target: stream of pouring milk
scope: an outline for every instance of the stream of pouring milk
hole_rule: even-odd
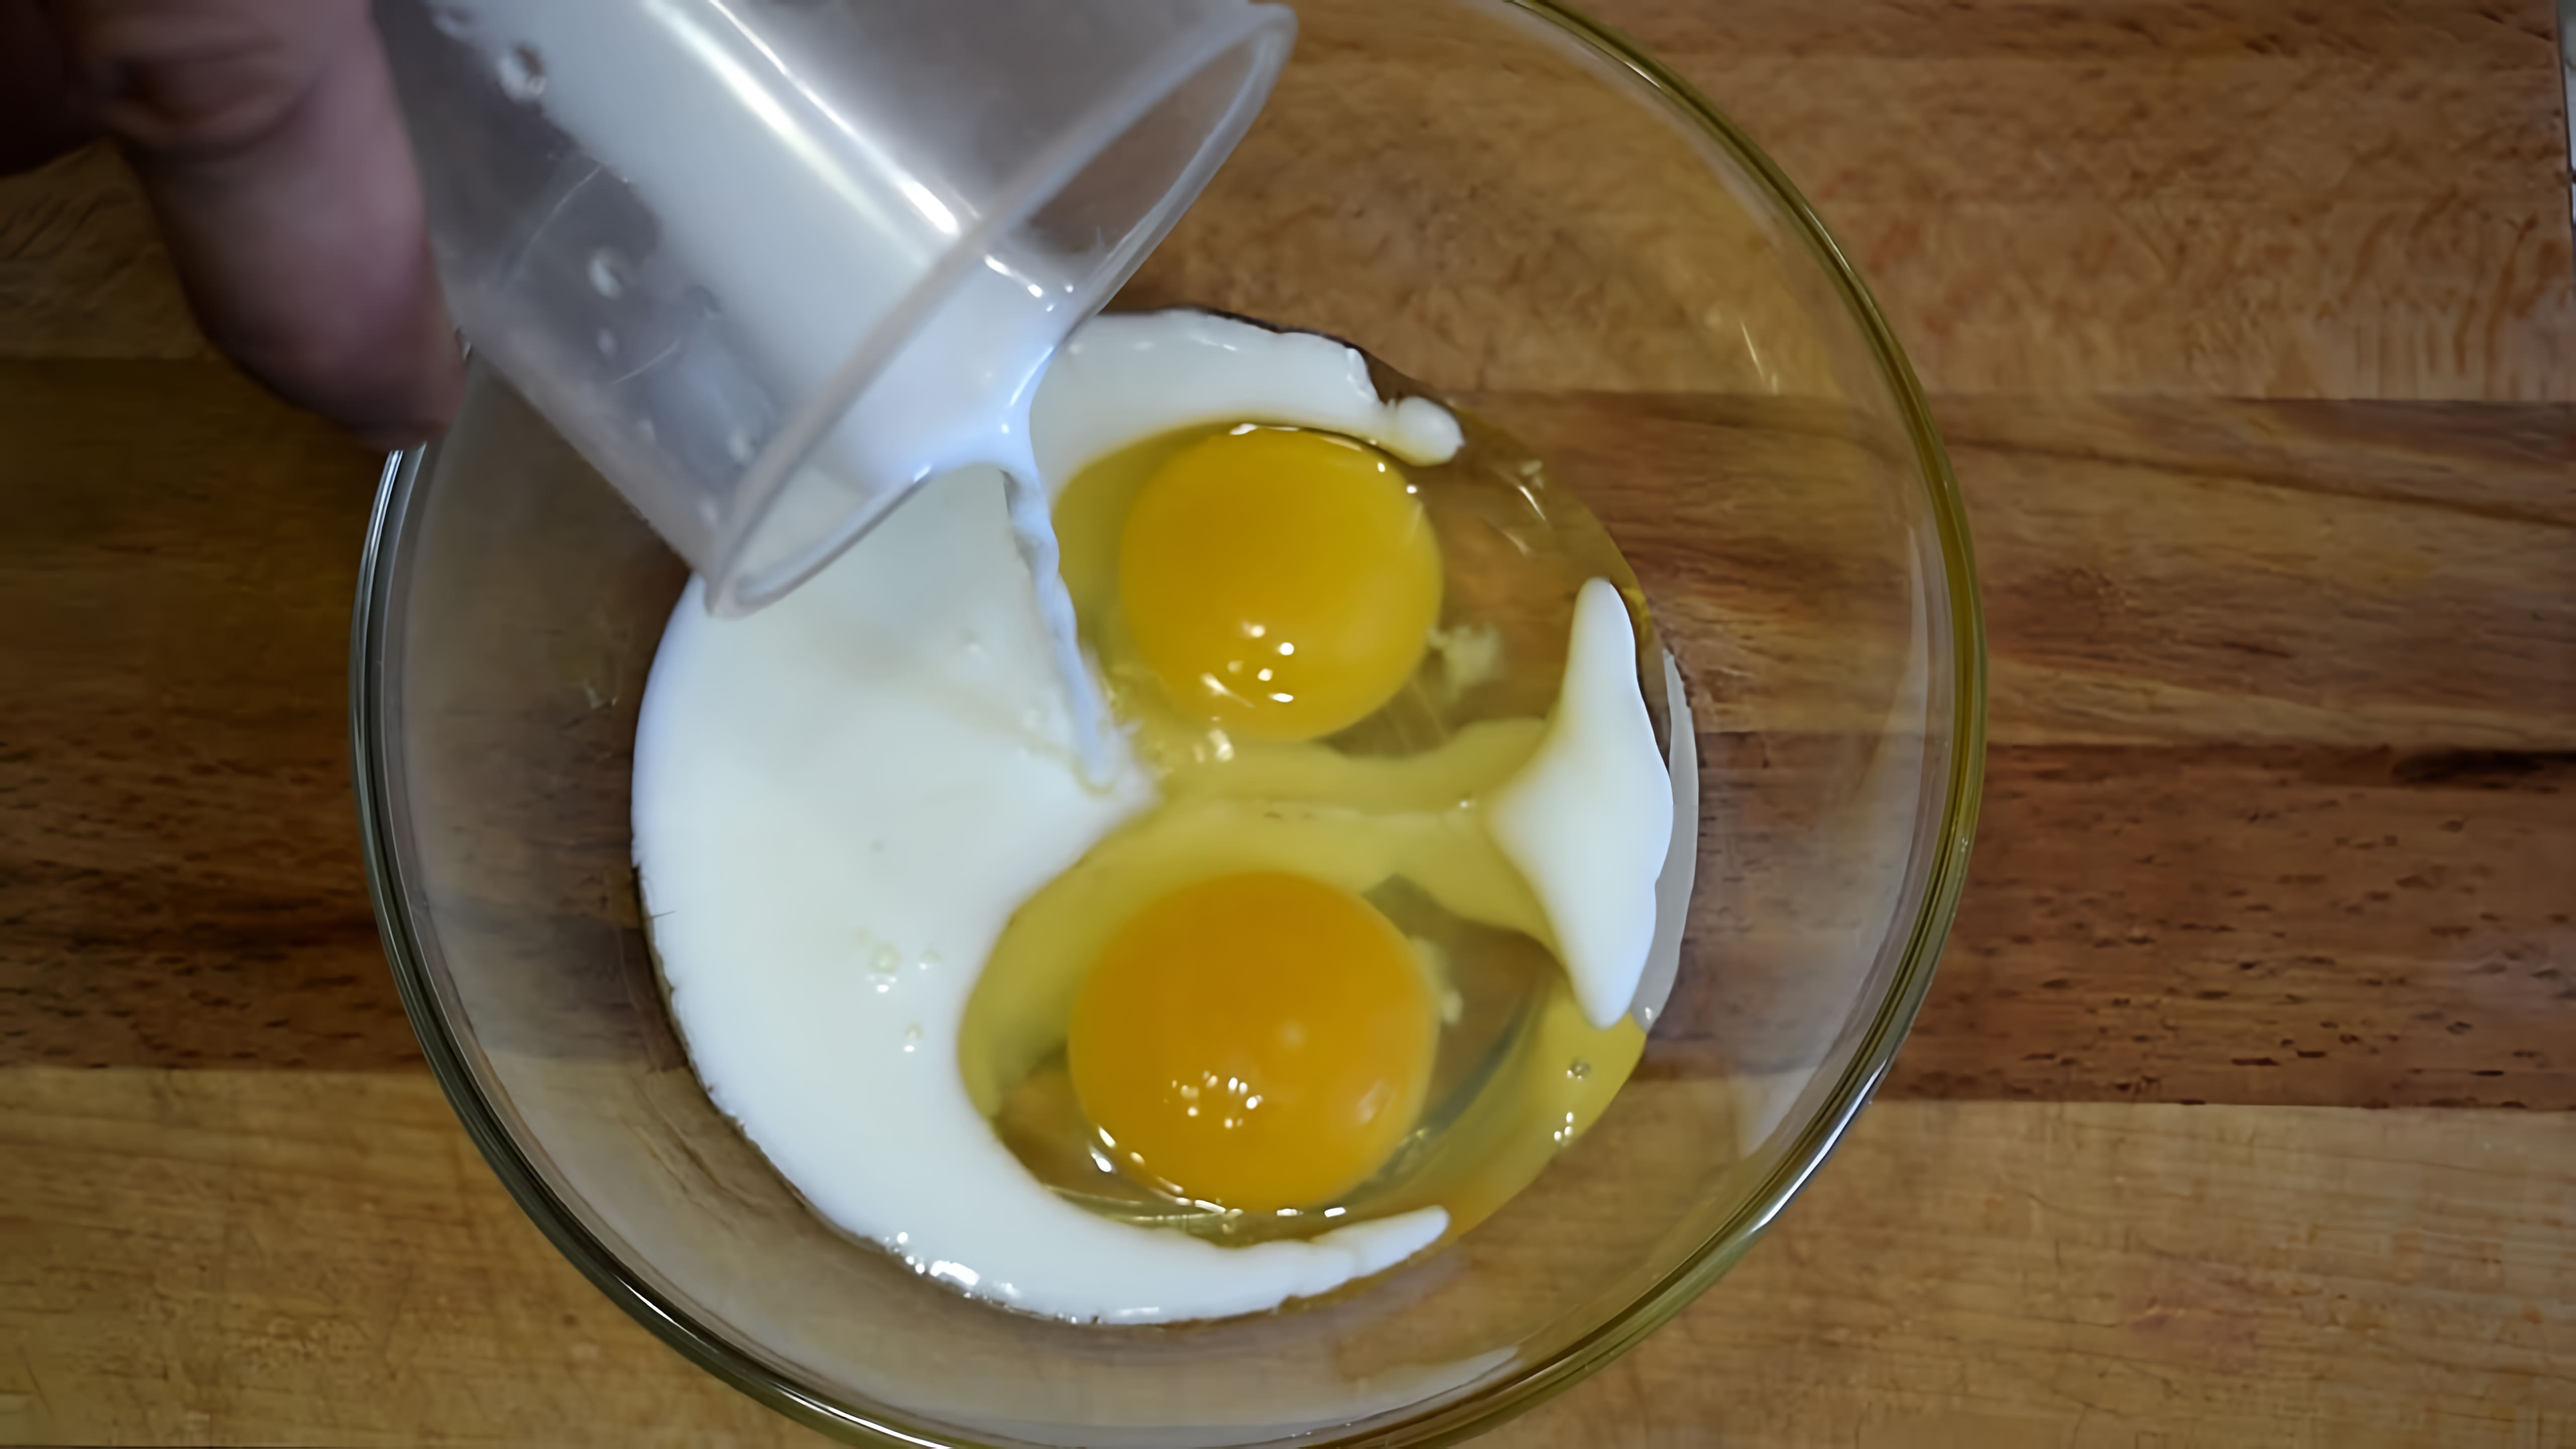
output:
[[[792,399],[812,394],[842,364],[870,321],[896,306],[964,228],[947,203],[914,179],[895,178],[905,215],[889,215],[885,177],[851,179],[849,142],[866,142],[717,0],[649,0],[611,17],[596,7],[527,0],[448,0],[441,27],[493,60],[506,90],[545,115],[630,187],[662,224],[662,239],[702,281]],[[1086,777],[1104,783],[1113,769],[1107,707],[1079,651],[1071,602],[1059,575],[1050,507],[1028,438],[1030,403],[1057,341],[1079,321],[1063,265],[997,253],[966,273],[817,447],[806,465],[850,480],[841,487],[789,488],[781,507],[835,509],[811,534],[845,521],[870,488],[983,465],[1004,474],[1012,528],[1033,583]]]

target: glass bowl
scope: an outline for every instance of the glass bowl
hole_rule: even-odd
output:
[[[1677,982],[1633,1080],[1534,1186],[1456,1244],[1322,1300],[1251,1318],[1147,1328],[1068,1327],[974,1304],[817,1220],[698,1088],[664,1015],[629,866],[628,774],[638,699],[684,568],[519,398],[483,374],[454,430],[388,466],[367,553],[352,647],[355,766],[373,889],[393,967],[425,1051],[473,1138],[531,1217],[606,1293],[693,1360],[779,1410],[853,1442],[976,1445],[1429,1444],[1465,1437],[1576,1381],[1668,1319],[1737,1260],[1820,1163],[1885,1071],[1926,990],[1965,871],[1982,753],[1982,649],[1968,539],[1955,488],[1912,373],[1864,288],[1778,168],[1690,89],[1617,36],[1541,0],[1306,0],[1298,55],[1242,149],[1122,296],[1124,305],[1197,304],[1347,337],[1517,434],[1590,503],[1632,562],[1685,679],[1698,726],[1701,858]]]

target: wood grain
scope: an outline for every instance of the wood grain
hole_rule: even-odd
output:
[[[2576,1442],[2576,1263],[2568,1219],[2576,1074],[2576,266],[2570,266],[2564,112],[2548,0],[1729,0],[1604,0],[1600,8],[1704,89],[1795,175],[1873,285],[1935,398],[1977,533],[1991,636],[1994,750],[1972,883],[1933,993],[1883,1095],[1768,1240],[1673,1327],[1491,1442],[1514,1445],[2552,1445]],[[208,358],[123,165],[96,148],[0,183],[0,1443],[818,1444],[685,1364],[585,1285],[503,1195],[424,1074],[383,966],[356,856],[343,719],[348,603],[375,462]],[[1246,152],[1238,227],[1183,235],[1141,284],[1343,329],[1493,409],[1601,505],[1696,652],[1705,755],[1746,782],[1798,768],[1817,737],[1734,712],[1737,669],[1815,732],[1848,715],[1866,610],[1825,629],[1810,603],[1883,586],[1819,540],[1854,520],[1777,484],[1854,460],[1753,390],[1809,377],[1815,358],[1620,351],[1622,321],[1746,294],[1745,242],[1718,217],[1658,229],[1657,155],[1620,155],[1490,227],[1493,202],[1604,119],[1534,68],[1502,111],[1471,106],[1472,46],[1355,54],[1314,24],[1297,73],[1359,119]],[[1762,1042],[1721,993],[1677,997],[1656,1065],[1674,1077]],[[1350,247],[1346,295],[1273,296],[1262,258],[1322,240]],[[1385,87],[1453,98],[1434,147],[1365,122]],[[1317,230],[1260,210],[1261,164],[1280,185],[1332,186],[1353,216]],[[496,863],[616,850],[594,821],[525,831]],[[1374,247],[1439,248],[1441,288],[1369,287]],[[582,876],[554,903],[583,930],[616,921],[606,876]],[[1407,24],[1366,0],[1303,0],[1310,17]],[[1786,957],[1695,962],[1695,980],[1782,966]],[[1675,547],[1664,524],[1678,508],[1722,551]],[[1709,951],[1766,944],[1703,920]]]
[[[2272,397],[2527,400],[2576,398],[2576,276],[2571,276],[2562,116],[2550,6],[2543,0],[2376,0],[2326,7],[2272,0],[2220,6],[2174,0],[2065,5],[2032,0],[1870,0],[1827,7],[1622,0],[1603,9],[1702,87],[1801,181],[1889,308],[1920,372],[1945,393],[2155,392]]]
[[[2576,409],[2558,406],[1950,397],[1934,399],[1974,529],[1993,671],[1991,734],[1996,743],[2189,744],[2227,742],[2561,750],[2576,741],[2576,491]],[[1707,621],[1706,655],[1720,672],[1761,667],[1766,695],[1794,673],[1798,692],[1821,694],[1850,672],[1841,655],[1867,636],[1832,601],[1866,587],[1851,571],[1878,531],[1883,482],[1853,473],[1847,452],[1797,435],[1765,401],[1556,395],[1480,399],[1581,488],[1644,572],[1728,596],[1730,613]],[[1702,721],[1728,718],[1722,692],[1702,693]]]
[[[111,149],[93,145],[26,175],[0,178],[0,343],[0,358],[183,358],[207,356],[209,349],[194,326],[143,198],[130,173]]]
[[[2563,484],[2576,418],[2556,407],[1943,400],[1984,548],[1998,735],[1973,886],[1932,1001],[1889,1089],[1898,1095],[2575,1107],[2576,945],[2564,883],[2576,846],[2570,759],[2576,757],[2576,508]],[[73,1065],[395,1067],[417,1060],[379,955],[356,858],[341,725],[345,613],[370,461],[211,364],[1,366],[0,501],[0,1060]],[[1676,493],[1724,495],[1740,516],[1703,536],[1794,537],[1798,520],[1755,518],[1777,436],[1735,404],[1521,397],[1505,414],[1596,496],[1656,580],[1651,518]],[[1688,657],[1773,672],[1850,647],[1793,605],[1820,574],[1798,554],[1746,553],[1729,586],[1794,601],[1736,611]],[[1749,627],[1776,618],[1784,645],[1737,661]],[[148,393],[161,421],[137,436],[126,409]]]
[[[2013,1446],[2562,1444],[2576,1431],[2576,1286],[2566,1278],[2568,1116],[2271,1109],[1886,1103],[1876,1108],[1771,1238],[1680,1322],[1498,1442],[1614,1446],[1711,1443]]]
[[[536,1232],[468,1145],[427,1074],[73,1071],[0,1069],[0,1221],[10,1226],[0,1264],[0,1442],[233,1444],[642,1443],[818,1442],[684,1363],[602,1298]]]
[[[2112,64],[2211,58],[2353,61],[2387,67],[2448,67],[2528,79],[2538,46],[2551,44],[2551,11],[2516,0],[2471,0],[2447,5],[2416,0],[2360,0],[2325,10],[2300,0],[2235,0],[2220,6],[2193,0],[2095,0],[2076,6],[2048,0],[1853,0],[1822,13],[1799,0],[1742,0],[1719,8],[1693,0],[1614,0],[1596,11],[1660,55],[1707,55],[1725,51],[1805,62],[1854,58],[1943,60],[2051,58]]]
[[[2023,747],[1991,755],[1973,882],[1931,998],[1886,1090],[1898,1095],[2576,1109],[2576,892],[2576,753]]]
[[[364,885],[347,782],[345,635],[375,464],[358,449],[212,363],[0,364],[0,882],[0,1062],[378,1066],[417,1061],[384,965]]]
[[[2576,1119],[2561,1115],[1890,1102],[1872,1111],[1815,1185],[1745,1262],[1668,1331],[1493,1441],[1597,1449],[1684,1443],[2133,1444],[2552,1444],[2575,1429],[2576,1261],[2567,1248]],[[679,1445],[820,1443],[686,1365],[611,1307],[544,1243],[464,1145],[435,1089],[419,1074],[0,1070],[0,1221],[12,1224],[0,1295],[0,1441],[20,1443]]]
[[[1801,182],[1882,299],[1929,387],[1947,393],[2172,393],[2256,397],[2576,401],[2576,270],[2571,269],[2560,87],[2548,0],[2378,0],[2323,9],[2287,0],[2220,6],[2165,0],[2074,6],[2026,0],[1873,0],[1827,7],[1623,0],[1598,7],[1712,96]],[[0,187],[0,356],[175,357],[202,353],[131,185],[112,156],[91,151]],[[1357,61],[1321,52],[1299,63],[1318,87],[1435,87],[1444,61]],[[1373,153],[1388,140],[1357,125],[1353,143]],[[1511,121],[1460,115],[1462,133]],[[1600,260],[1570,251],[1560,263],[1578,269]]]

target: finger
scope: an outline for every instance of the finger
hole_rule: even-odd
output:
[[[429,258],[419,180],[364,0],[59,0],[58,23],[103,125],[124,143],[164,231],[192,307],[210,339],[284,397],[330,416],[369,442],[392,446],[434,433],[452,416],[461,392],[461,362]]]

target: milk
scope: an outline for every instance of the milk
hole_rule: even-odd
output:
[[[490,57],[502,84],[622,179],[662,226],[661,245],[707,288],[776,395],[799,401],[820,395],[926,279],[939,302],[895,346],[869,387],[823,434],[748,545],[744,574],[792,564],[812,544],[874,518],[918,481],[977,464],[998,467],[1013,481],[1011,520],[1032,578],[1089,775],[1106,773],[1106,709],[1079,653],[1070,602],[1055,571],[1056,543],[1027,435],[1030,401],[1056,343],[1079,319],[1072,281],[1087,265],[1001,245],[978,257],[952,245],[976,220],[868,140],[904,124],[902,116],[851,116],[848,98],[807,83],[762,37],[837,23],[831,14],[764,7],[757,36],[718,0],[638,0],[616,7],[523,0],[453,0],[439,11],[439,27]],[[737,462],[759,460],[741,492],[753,495],[779,461],[749,426],[731,442]],[[807,53],[846,41],[818,31]],[[958,271],[944,286],[931,275],[942,264]]]

